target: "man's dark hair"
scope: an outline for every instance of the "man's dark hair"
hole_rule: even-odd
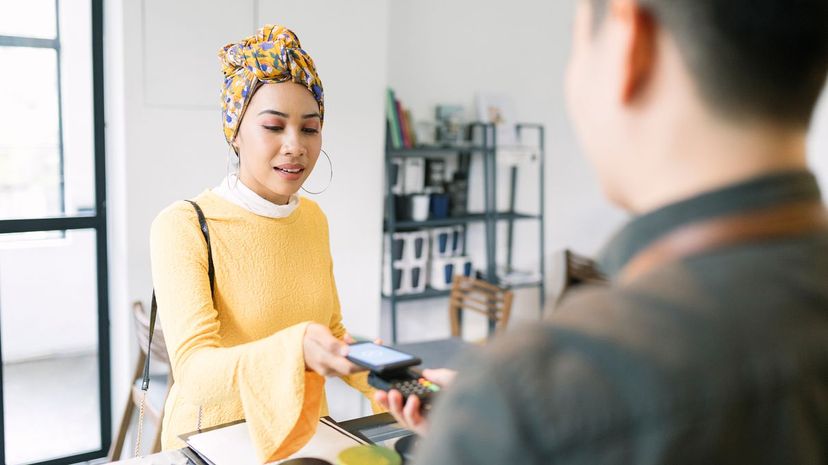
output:
[[[739,118],[759,118],[797,127],[808,126],[828,72],[828,0],[636,0],[659,25],[672,35],[705,100],[714,108],[728,116]],[[603,21],[609,0],[591,0],[596,25]]]

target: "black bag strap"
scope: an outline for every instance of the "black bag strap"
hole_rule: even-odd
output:
[[[197,214],[200,228],[206,242],[208,257],[208,274],[212,297],[215,293],[215,274],[210,241],[209,231],[206,219],[199,205],[195,202],[190,200],[185,200],[192,205]],[[154,289],[152,295],[150,318],[148,343],[143,373],[142,390],[147,392],[149,384],[149,370],[151,354],[151,347],[157,314],[157,302]]]

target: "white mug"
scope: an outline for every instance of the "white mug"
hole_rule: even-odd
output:
[[[411,216],[414,221],[423,221],[427,220],[429,215],[430,197],[428,194],[419,194],[411,196]]]

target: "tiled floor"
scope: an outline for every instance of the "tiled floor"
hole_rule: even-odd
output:
[[[19,363],[3,364],[3,382],[6,462],[10,465],[27,463],[99,449],[100,441],[97,359],[95,353],[77,356],[46,359]]]

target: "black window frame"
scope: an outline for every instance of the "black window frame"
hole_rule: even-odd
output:
[[[98,352],[100,449],[69,456],[38,462],[30,465],[65,465],[102,458],[107,455],[112,438],[111,381],[109,319],[106,188],[104,97],[103,0],[90,0],[92,21],[92,60],[95,208],[95,213],[85,211],[78,215],[22,219],[0,219],[0,234],[48,231],[85,230],[95,230],[96,236],[97,293],[98,311]],[[58,52],[58,96],[60,146],[61,212],[65,213],[63,175],[63,142],[60,61],[60,36],[58,27],[55,39],[49,39],[9,36],[0,36],[0,46],[11,46],[45,48],[55,48]],[[0,362],[0,453],[0,464],[5,464],[5,427],[3,383],[3,366]],[[59,0],[55,0],[56,21],[59,21],[58,6]],[[0,361],[2,361],[2,341],[0,337]]]

